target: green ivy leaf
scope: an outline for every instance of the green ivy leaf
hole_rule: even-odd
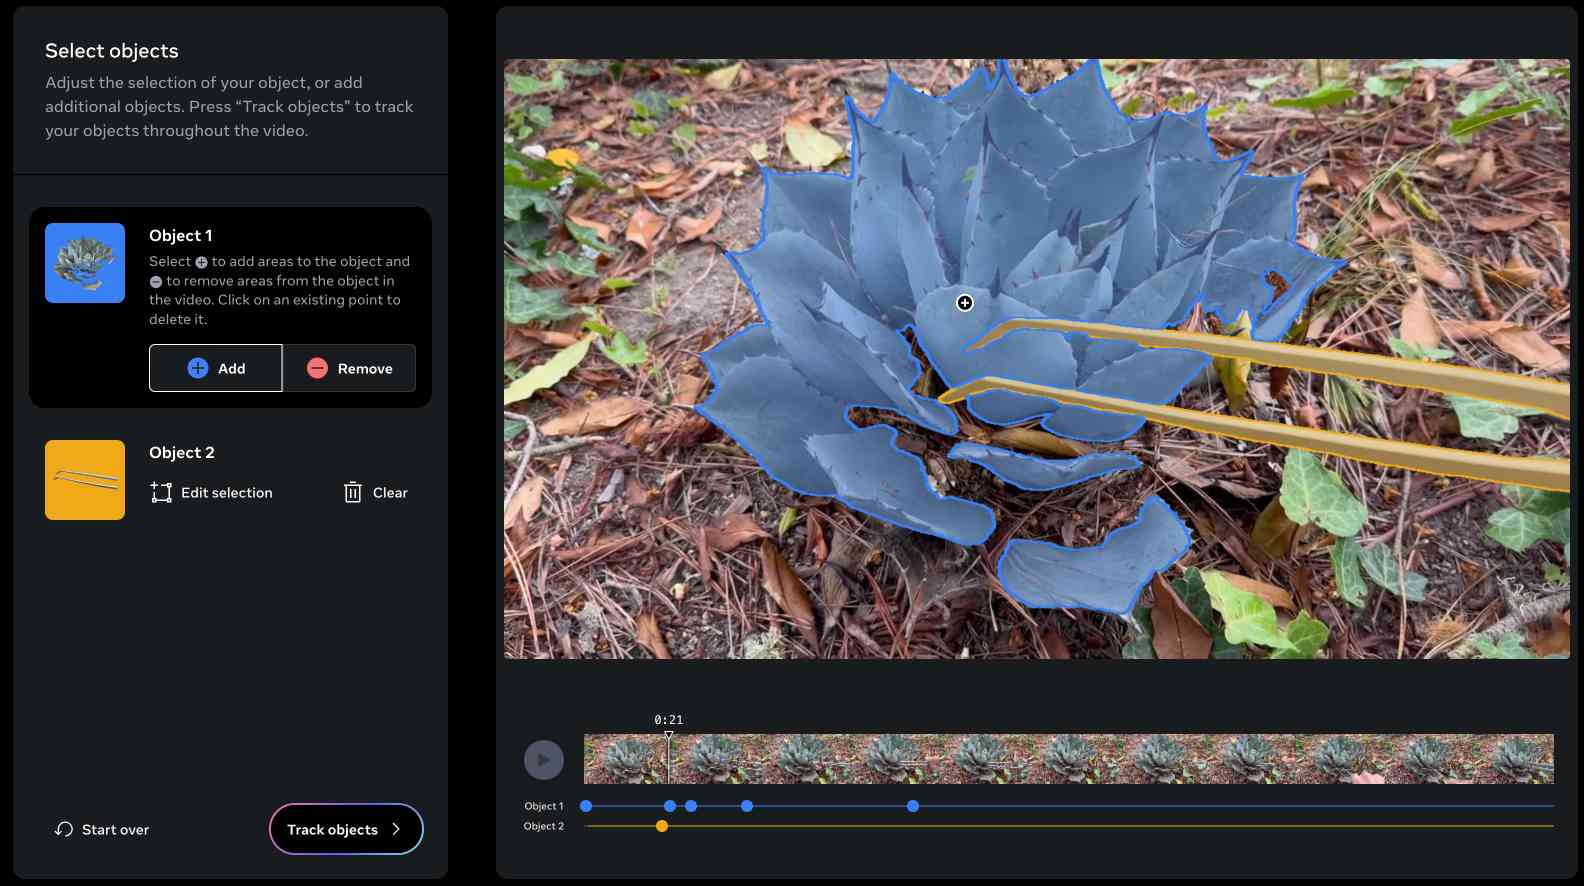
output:
[[[1135,635],[1122,647],[1121,654],[1124,659],[1143,660],[1152,660],[1157,658],[1153,646],[1153,631],[1149,608],[1140,601],[1134,608],[1130,618]]]
[[[1541,103],[1539,99],[1531,99],[1518,104],[1463,117],[1453,122],[1449,128],[1449,135],[1460,143],[1466,142],[1473,133],[1503,119],[1519,115],[1538,108]]]
[[[1311,110],[1343,103],[1359,95],[1357,91],[1340,81],[1327,83],[1302,97],[1276,100],[1271,103],[1274,107],[1292,108]]]
[[[1467,117],[1480,111],[1496,98],[1500,97],[1508,90],[1510,85],[1506,82],[1499,82],[1494,86],[1487,89],[1472,91],[1457,104],[1456,109],[1460,116]]]
[[[1202,573],[1197,568],[1189,567],[1182,578],[1172,580],[1171,585],[1192,615],[1213,639],[1211,657],[1218,659],[1241,659],[1247,656],[1245,646],[1228,641],[1224,631],[1216,622],[1212,603],[1206,590]]]
[[[631,369],[643,364],[647,358],[647,346],[641,342],[634,343],[623,331],[614,330],[608,341],[602,338],[599,345],[602,353],[613,362],[624,368]]]
[[[1505,634],[1497,643],[1483,637],[1475,637],[1474,645],[1480,659],[1531,660],[1537,657],[1533,652],[1522,646],[1522,638],[1518,632]]]
[[[670,97],[661,91],[652,89],[644,89],[634,94],[631,100],[632,107],[638,117],[645,120],[656,119],[663,119],[669,115],[671,111]]]
[[[1232,643],[1252,642],[1275,649],[1295,649],[1294,644],[1278,629],[1275,609],[1270,603],[1256,595],[1236,587],[1219,572],[1212,571],[1202,573],[1206,590],[1216,611],[1222,616],[1227,640]]]
[[[1426,68],[1447,69],[1466,61],[1461,59],[1413,59],[1409,60],[1402,60],[1382,67],[1381,70],[1411,70],[1419,68]]]
[[[528,75],[506,74],[506,84],[509,91],[518,96],[527,96],[563,90],[566,85],[563,73],[558,70],[552,73],[549,80],[542,80]]]
[[[1356,608],[1362,608],[1367,601],[1368,589],[1360,572],[1361,560],[1361,549],[1353,537],[1338,538],[1331,549],[1330,556],[1338,593],[1345,601]]]
[[[1540,410],[1516,407],[1484,400],[1448,394],[1448,399],[1458,419],[1460,432],[1463,437],[1490,440],[1500,442],[1519,429],[1518,417],[1539,414]]]
[[[1553,519],[1549,516],[1518,508],[1504,508],[1492,514],[1487,522],[1486,535],[1510,550],[1521,553],[1539,541],[1555,538],[1556,530]]]
[[[1248,77],[1244,79],[1246,83],[1257,90],[1262,91],[1279,81],[1285,78],[1283,75],[1273,75],[1266,77]]]
[[[504,318],[509,325],[550,322],[570,316],[577,311],[563,303],[561,291],[549,289],[537,289],[523,284],[517,278],[521,276],[523,269],[508,262],[505,269],[505,283]]]
[[[1354,536],[1362,528],[1367,517],[1366,507],[1351,495],[1335,472],[1325,468],[1316,456],[1306,451],[1297,449],[1288,451],[1285,461],[1280,500],[1290,520],[1301,525],[1312,523],[1338,537]]]
[[[1271,655],[1271,659],[1294,659],[1313,660],[1319,651],[1325,647],[1329,637],[1329,629],[1324,623],[1305,612],[1301,612],[1288,624],[1285,635],[1292,648],[1275,650]]]
[[[1455,355],[1452,350],[1438,347],[1427,347],[1394,337],[1389,339],[1388,343],[1391,349],[1396,355],[1405,359],[1416,359],[1434,361],[1449,359]]]
[[[1511,485],[1503,485],[1500,490],[1518,508],[1544,516],[1556,515],[1570,508],[1571,496],[1567,493],[1549,491]]]
[[[1424,598],[1424,593],[1428,583],[1424,575],[1411,571],[1405,571],[1399,586],[1397,563],[1392,550],[1382,543],[1360,551],[1360,563],[1371,581],[1384,590],[1396,594],[1400,585],[1403,594],[1409,602],[1421,602]]]
[[[540,364],[506,387],[503,401],[508,404],[526,399],[538,391],[558,382],[571,372],[585,357],[590,345],[597,336],[592,334],[582,337],[578,342],[559,351],[544,363]]]
[[[527,122],[534,127],[541,129],[549,127],[553,121],[552,107],[545,105],[534,105],[527,108],[526,115]]]
[[[1408,79],[1387,78],[1372,76],[1366,80],[1365,87],[1368,92],[1377,97],[1387,98],[1396,96],[1402,93],[1412,81]]]

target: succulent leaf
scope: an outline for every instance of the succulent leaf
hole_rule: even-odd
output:
[[[1295,243],[1298,176],[1266,178],[1246,174],[1247,157],[1220,158],[1208,136],[1205,108],[1132,120],[1111,101],[1097,61],[1031,96],[1017,86],[1006,64],[974,74],[943,97],[926,96],[892,74],[883,105],[871,116],[850,103],[852,174],[764,172],[766,196],[758,245],[729,257],[766,321],[726,339],[704,354],[716,391],[698,409],[745,447],[777,481],[801,493],[826,496],[895,525],[969,545],[990,537],[995,515],[981,504],[937,494],[917,457],[896,448],[894,429],[855,426],[847,416],[855,405],[885,410],[927,431],[956,434],[955,413],[913,390],[922,370],[904,333],[910,330],[933,370],[950,386],[991,375],[1151,403],[1170,402],[1209,360],[1198,353],[1021,329],[973,352],[966,346],[1008,319],[1053,317],[1157,328],[1181,321],[1197,302],[1227,322],[1247,310],[1259,340],[1285,336],[1313,290],[1338,266]],[[1002,581],[1024,604],[1128,612],[1146,580],[1187,549],[1187,531],[1162,502],[1151,499],[1135,523],[1117,530],[1097,547],[1071,549],[1029,539],[1009,541],[1000,563]],[[1139,430],[1141,417],[1073,407],[1004,390],[969,397],[968,412],[985,424],[1008,425],[1036,419],[1052,434],[1091,442],[1118,442]],[[1022,489],[1052,489],[1138,465],[1130,458],[1083,458],[1067,465],[962,443],[950,455],[985,467]]]

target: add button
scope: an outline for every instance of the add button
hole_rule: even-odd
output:
[[[282,388],[282,346],[278,344],[183,344],[150,344],[148,355],[148,385],[151,392],[280,392]]]

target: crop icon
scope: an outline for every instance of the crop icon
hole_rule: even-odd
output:
[[[1004,62],[993,77],[982,71],[939,99],[916,91],[893,74],[882,108],[868,118],[850,102],[852,174],[764,172],[766,193],[759,244],[728,256],[764,318],[704,353],[716,390],[698,409],[748,450],[775,480],[802,494],[829,497],[886,522],[969,546],[989,540],[997,520],[985,504],[937,493],[919,457],[897,448],[895,428],[850,421],[854,406],[884,410],[921,429],[956,436],[960,424],[952,408],[914,389],[923,369],[914,345],[948,387],[989,376],[1147,403],[1169,403],[1210,361],[1202,352],[1020,329],[971,350],[967,347],[1009,320],[1056,319],[1158,329],[1179,324],[1196,305],[1230,323],[1247,311],[1257,340],[1271,341],[1285,335],[1313,290],[1339,266],[1296,244],[1298,177],[1247,176],[1247,155],[1222,160],[1209,141],[1204,110],[1132,120],[1115,107],[1095,62],[1032,96],[1018,88]],[[1128,612],[1146,581],[1189,549],[1189,531],[1162,499],[1149,497],[1132,523],[1116,529],[1096,547],[1072,548],[1027,538],[1007,541],[997,562],[1001,584],[1024,605]],[[1116,442],[1136,433],[1145,419],[993,389],[967,397],[967,412],[983,424],[1005,426],[1034,421],[1057,436],[1093,442]],[[1131,454],[1101,451],[1068,460],[1040,458],[963,441],[947,457],[980,465],[1019,489],[1050,490],[1141,466]]]
[[[44,258],[51,272],[45,279],[45,300],[56,303],[110,303],[123,301],[125,296],[125,261],[117,261],[125,254],[125,234],[121,225],[113,223],[51,223],[46,226]]]

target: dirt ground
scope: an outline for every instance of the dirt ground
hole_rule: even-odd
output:
[[[1418,783],[1398,760],[1409,742],[1429,735],[1449,747],[1446,784],[1507,782],[1489,765],[1497,746],[1507,739],[1520,739],[1540,746],[1543,763],[1555,766],[1555,736],[1547,734],[1349,734],[1367,749],[1361,772],[1382,776],[1387,784]],[[665,736],[644,733],[590,735],[585,738],[585,783],[595,784],[614,782],[601,763],[606,747],[625,739],[639,740],[652,748],[657,783],[689,784],[709,781],[688,764],[689,749],[703,736],[673,736],[671,780],[665,782]],[[1082,734],[1097,753],[1085,784],[1143,784],[1151,781],[1134,763],[1136,748],[1150,736],[1141,734]],[[1273,746],[1274,764],[1268,784],[1320,784],[1334,781],[1314,766],[1313,753],[1332,734],[1261,734]],[[1249,780],[1224,764],[1221,751],[1238,736],[1217,734],[1169,734],[1186,748],[1181,784],[1245,784]],[[819,734],[830,750],[826,772],[831,784],[887,784],[888,780],[865,765],[867,749],[877,736],[862,734]],[[740,771],[731,783],[773,784],[797,782],[776,765],[778,749],[787,736],[746,734],[727,736],[741,745]],[[952,759],[965,735],[923,734],[906,736],[920,749],[917,783],[936,784],[974,782]],[[1079,785],[1053,773],[1040,759],[1053,734],[997,734],[1007,749],[1013,783]],[[1540,775],[1538,783],[1554,783],[1553,768]]]
[[[994,580],[994,556],[1013,535],[1086,546],[1133,517],[1144,497],[1157,493],[1190,522],[1195,543],[1167,577],[1191,567],[1236,572],[1291,591],[1298,607],[1329,625],[1328,658],[1439,657],[1521,605],[1558,590],[1543,577],[1546,564],[1563,565],[1562,546],[1545,541],[1520,556],[1484,537],[1486,517],[1507,504],[1494,485],[1330,460],[1370,515],[1359,541],[1392,544],[1401,523],[1404,566],[1428,578],[1425,599],[1401,613],[1395,596],[1375,591],[1362,611],[1335,598],[1326,538],[1302,535],[1286,557],[1261,557],[1249,533],[1280,487],[1282,450],[1152,426],[1115,447],[1137,454],[1146,468],[1047,494],[1010,489],[978,467],[941,457],[953,441],[902,433],[950,493],[985,502],[997,511],[999,528],[987,545],[966,549],[897,530],[828,500],[798,496],[771,480],[746,453],[688,407],[708,396],[707,373],[696,355],[759,317],[723,252],[757,243],[764,186],[755,165],[795,169],[782,132],[788,118],[802,119],[845,146],[849,136],[843,96],[872,113],[883,99],[887,67],[920,89],[940,95],[985,60],[746,60],[729,89],[719,90],[667,60],[628,61],[618,75],[570,76],[566,90],[525,100],[552,106],[556,123],[521,144],[576,149],[613,189],[574,197],[567,215],[607,225],[612,252],[593,281],[552,281],[649,350],[643,366],[623,370],[595,352],[556,386],[512,407],[539,423],[607,397],[637,397],[643,409],[622,424],[580,435],[509,438],[506,489],[532,488],[532,513],[508,520],[505,650],[509,657],[1117,658],[1132,634],[1126,619],[1087,611],[1024,609]],[[1375,98],[1311,112],[1271,106],[1314,87],[1313,60],[1177,60],[1120,60],[1115,96],[1137,116],[1210,102],[1212,140],[1223,157],[1251,151],[1250,174],[1308,174],[1300,199],[1299,240],[1316,251],[1335,241],[1349,261],[1315,296],[1308,343],[1387,353],[1405,302],[1419,290],[1443,330],[1498,318],[1524,327],[1554,352],[1567,356],[1571,331],[1569,129],[1535,114],[1499,122],[1460,146],[1444,135],[1459,100],[1501,79],[1489,59],[1417,74],[1400,99]],[[1348,411],[1320,377],[1295,372],[1287,398],[1270,398],[1270,371],[1255,366],[1250,384],[1256,417],[1436,444],[1493,449],[1457,435],[1455,419],[1439,397],[1366,383],[1375,404]],[[1453,362],[1569,380],[1567,366],[1542,373],[1488,337],[1444,335]],[[1569,423],[1533,415],[1497,449],[1510,454],[1570,456]],[[580,330],[576,319],[548,329],[509,329],[505,353],[518,370],[539,364]],[[814,622],[790,614],[764,586],[771,548],[803,583]],[[631,135],[632,97],[642,89],[687,99],[648,136]],[[1011,60],[1021,87],[1031,92],[1076,68],[1082,60]],[[1567,613],[1529,626],[1526,644],[1546,652],[1568,652]],[[1413,243],[1429,246],[1467,285],[1441,286],[1411,256]],[[1185,389],[1178,405],[1209,412],[1228,408],[1219,383],[1205,382]],[[630,239],[634,219],[647,212],[660,217],[660,234]],[[1369,60],[1325,77],[1387,74],[1387,60]],[[549,76],[548,61],[508,62],[508,72]],[[1386,173],[1408,157],[1412,189]],[[619,277],[636,285],[612,292],[598,282]],[[1415,211],[1410,198],[1430,204],[1435,223]],[[521,452],[536,445],[519,481]]]

